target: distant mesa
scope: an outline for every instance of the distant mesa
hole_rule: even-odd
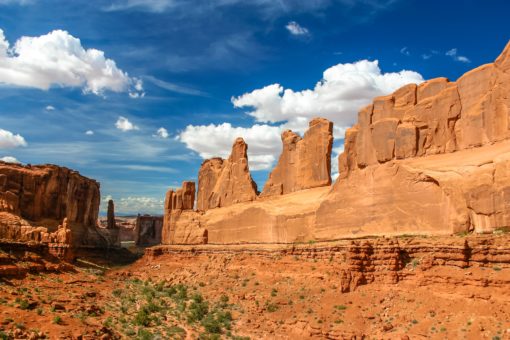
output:
[[[135,222],[134,239],[135,245],[142,247],[147,247],[157,245],[161,243],[162,238],[163,216],[159,216],[143,215],[138,214]]]

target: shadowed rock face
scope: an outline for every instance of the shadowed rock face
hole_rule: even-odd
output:
[[[237,203],[256,200],[257,194],[257,188],[256,184],[251,177],[249,170],[247,152],[248,147],[242,138],[237,138],[233,145],[230,156],[226,161],[219,158],[214,158],[204,161],[199,171],[199,186],[197,204],[197,209],[203,211],[214,208],[223,207]]]
[[[115,217],[114,208],[114,204],[113,200],[109,200],[108,202],[107,213],[107,228],[110,229],[115,229],[116,227]]]
[[[24,241],[28,240],[41,241],[43,233],[55,231],[60,223],[66,218],[66,228],[70,229],[74,245],[88,244],[100,246],[107,242],[96,232],[96,223],[98,215],[100,199],[99,184],[95,181],[82,176],[76,171],[54,165],[26,166],[0,162],[0,212],[2,212],[0,238]]]
[[[329,185],[331,184],[331,153],[333,141],[332,130],[333,132],[333,123],[323,118],[315,118],[309,124],[309,129],[305,134],[303,139],[295,133],[289,130],[282,132],[282,153],[276,166],[269,176],[269,177],[260,196],[270,196],[286,194],[300,190]]]

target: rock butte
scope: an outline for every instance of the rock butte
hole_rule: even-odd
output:
[[[323,119],[313,119],[303,139],[288,130],[282,134],[283,150],[277,165],[271,174],[260,197],[256,196],[247,164],[246,144],[239,139],[234,144],[232,155],[227,161],[216,158],[204,161],[199,173],[197,211],[190,205],[166,210],[162,242],[166,244],[288,242],[409,233],[430,234],[448,234],[456,232],[490,232],[510,225],[510,132],[509,128],[510,100],[510,42],[494,63],[483,65],[465,74],[454,83],[442,77],[419,84],[409,84],[386,96],[375,98],[372,104],[360,110],[357,124],[346,131],[344,151],[338,158],[340,176],[330,188],[331,123]]]
[[[283,145],[282,152],[277,165],[270,175],[261,194],[262,197],[267,196],[280,195],[311,188],[329,185],[331,184],[331,153],[333,142],[333,123],[323,118],[316,118],[309,122],[309,129],[305,134],[303,139],[298,135],[290,130],[284,131],[281,136]]]
[[[250,174],[248,164],[247,151],[248,147],[242,138],[237,138],[233,144],[231,153],[229,158],[225,160],[218,158],[212,158],[203,162],[198,175],[199,186],[197,198],[197,210],[204,211],[212,208],[225,207],[237,203],[256,200],[257,194],[257,187]]]
[[[95,246],[104,247],[117,244],[116,233],[105,229],[96,228],[100,201],[99,183],[95,181],[82,176],[78,172],[65,168],[53,165],[23,166],[15,164],[0,162],[0,239],[29,242],[33,241],[45,243],[62,243],[74,246]]]

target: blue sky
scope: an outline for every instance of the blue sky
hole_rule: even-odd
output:
[[[444,76],[454,80],[467,70],[494,60],[510,39],[507,21],[510,5],[507,1],[321,0],[300,1],[280,0],[219,0],[199,1],[165,0],[59,1],[32,0],[0,0],[0,158],[34,164],[53,163],[69,167],[100,181],[103,198],[114,197],[119,213],[160,213],[165,191],[185,180],[195,180],[203,157],[228,156],[230,145],[238,134],[247,139],[253,177],[261,189],[279,153],[281,131],[289,127],[303,134],[310,117],[325,116],[335,122],[335,155],[341,151],[343,130],[355,122],[356,110],[376,96],[390,92],[404,84]]]

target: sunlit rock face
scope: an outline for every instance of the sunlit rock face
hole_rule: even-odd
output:
[[[248,158],[247,154],[248,146],[242,138],[237,138],[233,144],[231,153],[228,159],[213,158],[204,161],[199,171],[198,180],[198,190],[197,209],[201,211],[205,211],[209,209],[228,206],[237,203],[256,200],[257,194],[257,187],[251,176],[248,165]]]
[[[303,138],[291,131],[282,133],[283,148],[281,156],[260,196],[256,198],[247,181],[239,181],[232,171],[225,171],[225,160],[215,159],[204,162],[199,174],[198,205],[199,211],[187,210],[174,217],[173,236],[162,241],[168,243],[285,243],[312,240],[326,240],[373,235],[424,234],[449,234],[457,232],[491,232],[510,225],[510,54],[510,44],[494,63],[481,66],[465,74],[454,83],[442,77],[419,84],[409,84],[388,95],[374,98],[373,103],[360,110],[357,123],[345,132],[344,151],[339,157],[339,179],[330,187],[331,123],[323,119],[314,119]],[[230,183],[248,183],[231,187]],[[233,193],[244,199],[232,199]]]
[[[333,142],[333,123],[323,118],[317,118],[310,121],[308,129],[303,138],[288,129],[282,133],[282,153],[276,166],[271,173],[267,181],[261,194],[262,197],[286,194],[297,191],[317,187],[326,186],[331,184],[331,154]]]

